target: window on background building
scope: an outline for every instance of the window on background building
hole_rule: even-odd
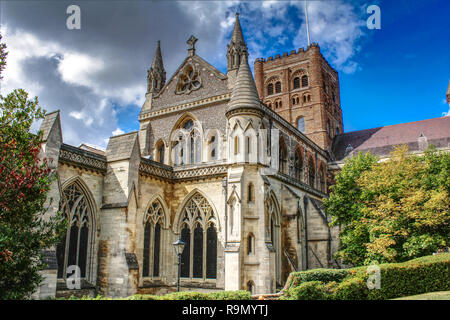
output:
[[[308,85],[308,77],[307,75],[303,75],[301,80],[302,82],[302,87],[307,87]]]
[[[269,83],[271,84],[268,84],[267,89],[267,93],[268,95],[272,95],[274,91],[274,87],[273,83]]]
[[[276,93],[280,93],[281,91],[281,83],[282,82],[278,81],[275,83],[275,89]]]
[[[297,120],[297,128],[300,132],[304,133],[305,131],[305,121],[303,117],[299,117]]]
[[[295,77],[293,83],[293,88],[295,89],[300,88],[300,79],[299,77]]]

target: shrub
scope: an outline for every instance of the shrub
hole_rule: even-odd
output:
[[[236,291],[226,291],[206,293],[192,291],[176,292],[164,295],[137,294],[124,298],[117,300],[250,300],[251,296],[250,292],[242,290]],[[100,294],[95,297],[84,296],[80,298],[73,296],[70,297],[69,300],[111,300],[111,298],[102,297]],[[56,298],[56,300],[66,300],[66,298]]]
[[[340,283],[329,291],[332,299],[343,300],[365,300],[368,294],[368,290],[366,282],[359,278],[349,278]]]
[[[320,281],[325,283],[333,281],[339,282],[343,280],[347,276],[349,275],[349,269],[316,269],[312,270],[291,273],[287,280],[285,288],[294,287],[299,285],[305,282],[312,281]]]
[[[432,256],[427,256],[401,263],[388,263],[379,265],[381,278],[380,289],[368,290],[367,285],[368,276],[366,267],[359,267],[350,269],[336,270],[319,269],[310,271],[292,273],[289,278],[282,299],[333,299],[346,300],[375,299],[388,299],[437,291],[450,291],[450,252]]]
[[[323,282],[319,281],[311,281],[302,283],[298,286],[294,287],[289,290],[289,299],[294,300],[322,300],[326,298],[324,290],[324,286]]]

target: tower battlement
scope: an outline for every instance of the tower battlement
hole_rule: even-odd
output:
[[[260,100],[304,133],[323,149],[328,149],[331,145],[333,137],[343,132],[342,112],[340,106],[339,83],[338,72],[332,68],[323,56],[317,43],[313,43],[306,48],[301,48],[266,58],[257,58],[254,64],[255,80]]]

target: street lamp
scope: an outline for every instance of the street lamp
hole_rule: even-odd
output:
[[[180,284],[181,266],[181,256],[184,249],[185,243],[179,238],[178,240],[173,243],[174,249],[176,254],[178,258],[178,269],[177,288],[177,292],[181,291],[180,290]]]

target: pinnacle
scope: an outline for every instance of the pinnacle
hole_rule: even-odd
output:
[[[236,44],[240,44],[239,43],[243,44],[245,43],[241,27],[239,19],[239,15],[240,14],[236,13],[236,18],[233,32],[231,40],[233,42]]]
[[[152,64],[152,68],[155,70],[163,70],[163,63],[161,51],[160,45],[160,41],[158,39],[158,43],[154,58]]]

